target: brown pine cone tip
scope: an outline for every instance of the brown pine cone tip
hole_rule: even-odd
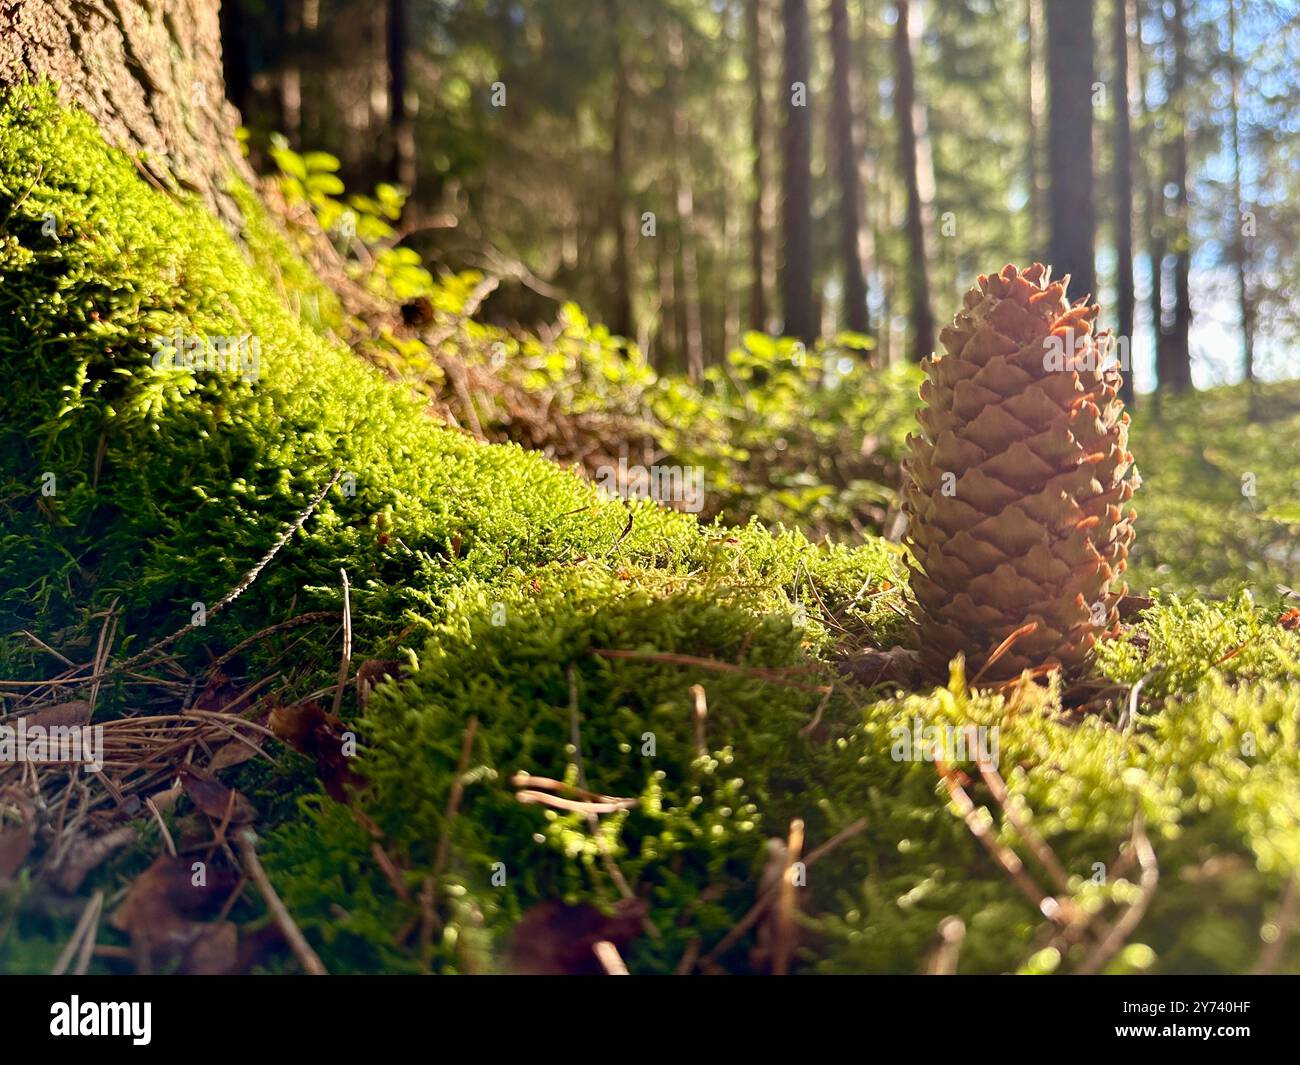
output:
[[[946,677],[951,658],[963,653],[970,675],[999,681],[1046,664],[1074,672],[1087,661],[1099,637],[1119,633],[1118,603],[1128,588],[1116,580],[1125,569],[1136,513],[1127,506],[1138,480],[1127,445],[1129,418],[1119,397],[1120,370],[1107,360],[1111,337],[1093,332],[1099,306],[1065,298],[1069,277],[1052,283],[1049,269],[1037,263],[1022,272],[1009,264],[997,275],[980,276],[953,320],[939,335],[943,353],[921,362],[927,378],[919,392],[925,406],[916,414],[924,432],[908,436],[903,507],[908,517],[913,624],[923,665],[934,676]],[[1035,623],[987,668],[991,654],[1018,629]]]

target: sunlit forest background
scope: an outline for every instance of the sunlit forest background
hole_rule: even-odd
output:
[[[1292,376],[1300,268],[1300,110],[1294,105],[1300,14],[1289,0],[1101,0],[1054,6],[1039,0],[669,0],[393,0],[387,4],[330,0],[238,0],[221,5],[228,94],[245,117],[255,158],[265,158],[268,133],[279,130],[294,149],[333,152],[349,189],[393,180],[413,194],[398,230],[405,245],[449,268],[481,267],[510,277],[483,308],[489,317],[530,324],[552,318],[559,300],[574,299],[615,333],[635,341],[656,368],[700,374],[754,328],[808,338],[848,330],[871,337],[879,361],[919,359],[977,272],[1041,258],[1073,276],[1071,293],[1099,298],[1109,327],[1129,338],[1137,392]]]

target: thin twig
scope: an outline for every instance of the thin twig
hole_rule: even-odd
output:
[[[93,924],[96,928],[104,897],[103,890],[96,891],[83,910],[70,938],[50,971],[50,975],[59,976],[65,973],[74,956],[78,956],[78,949],[88,937],[93,949],[94,936],[90,933]],[[87,956],[89,952],[83,948],[78,959],[78,974],[84,973],[84,968],[81,964],[81,957]]]
[[[759,919],[777,897],[779,883],[763,892],[751,908],[717,945],[698,963],[706,969],[733,947]],[[844,842],[862,832],[867,826],[866,818],[860,818],[842,830],[821,846],[810,852],[804,861],[805,869],[810,869],[823,857]]]
[[[338,717],[349,671],[352,649],[352,623],[350,607],[350,587],[346,569],[340,569],[343,597],[343,644],[337,685],[332,708],[333,716]]]
[[[773,921],[772,950],[772,975],[784,975],[788,973],[795,942],[795,921],[794,917],[796,893],[795,866],[801,859],[804,839],[804,821],[800,818],[794,818],[790,825],[787,843],[787,863],[780,882]]]
[[[980,757],[977,761],[980,773],[994,798],[1016,831],[1050,876],[1060,892],[1068,894],[1070,889],[1068,876],[1055,853],[1033,826],[1024,820],[1013,807],[1005,783],[995,767],[987,759]]]
[[[944,762],[935,758],[936,768],[953,802],[972,833],[998,864],[1044,916],[1058,922],[1063,920],[1061,907],[1057,900],[1043,893],[1025,871],[1023,864],[1017,855],[997,841],[985,820],[980,816],[981,810],[976,808],[954,773]]]
[[[237,843],[244,874],[257,886],[267,906],[293,952],[309,975],[327,975],[327,971],[320,959],[305,938],[271,884],[260,862],[255,849],[256,834],[250,829],[245,829],[238,834]]]
[[[167,849],[172,857],[178,856],[175,844],[161,814],[154,803],[152,797],[146,797],[145,803],[155,820],[158,826]],[[232,789],[230,793],[232,800],[235,793]]]
[[[278,538],[272,546],[232,589],[205,613],[209,619],[226,607],[250,587],[294,534],[300,530],[332,487],[336,484],[343,474],[343,468],[339,467],[310,503]],[[153,657],[191,631],[193,625],[185,625],[169,636],[109,670],[105,675],[131,667]]]
[[[956,971],[960,949],[966,934],[966,926],[960,918],[954,915],[944,918],[940,923],[937,930],[937,942],[925,965],[925,975],[954,975]]]
[[[1038,629],[1038,622],[1028,622],[1009,634],[994,650],[981,668],[969,682],[969,686],[973,688],[983,676],[987,670],[1000,660],[1021,637],[1032,633]]]
[[[706,693],[702,685],[697,684],[691,686],[690,691],[694,699],[693,720],[693,728],[697,757],[706,758],[708,754],[705,735],[705,727],[708,711]]]
[[[1105,937],[1079,967],[1078,972],[1085,975],[1098,972],[1105,964],[1124,944],[1143,918],[1149,906],[1159,880],[1158,865],[1154,851],[1145,832],[1142,816],[1140,812],[1133,821],[1132,842],[1141,871],[1139,879],[1140,895]]]
[[[517,792],[516,797],[520,803],[545,805],[562,810],[594,815],[605,813],[613,813],[633,808],[640,804],[638,799],[620,799],[608,802],[592,802],[573,800],[541,791],[525,790]]]

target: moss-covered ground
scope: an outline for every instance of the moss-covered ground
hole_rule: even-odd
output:
[[[45,87],[9,91],[0,106],[0,678],[21,683],[50,675],[50,647],[87,659],[110,612],[119,660],[192,623],[196,604],[218,604],[337,474],[320,505],[240,597],[171,646],[178,675],[195,675],[253,633],[309,611],[342,612],[341,569],[348,573],[354,661],[392,657],[405,665],[362,709],[349,691],[342,714],[358,738],[350,803],[329,798],[304,757],[285,749],[223,775],[258,807],[259,848],[275,886],[330,971],[489,971],[509,967],[549,903],[618,912],[631,892],[645,915],[615,938],[633,971],[670,972],[682,965],[766,972],[773,947],[768,921],[724,944],[756,899],[776,846],[802,818],[805,839],[796,969],[913,972],[927,965],[943,918],[963,920],[962,971],[1184,971],[1300,968],[1300,949],[1279,942],[1278,905],[1300,862],[1300,631],[1277,624],[1285,604],[1275,585],[1294,574],[1296,390],[1272,389],[1257,422],[1242,430],[1240,392],[1189,398],[1139,427],[1134,447],[1144,476],[1135,585],[1169,588],[1101,655],[1084,683],[974,688],[958,670],[945,688],[851,664],[904,641],[899,548],[874,538],[853,549],[812,542],[793,529],[701,523],[688,514],[606,498],[581,476],[517,446],[481,443],[426,416],[424,401],[331,338],[329,300],[250,195],[245,249],[197,204],[153,187],[83,116],[61,110]],[[334,622],[252,644],[232,662],[240,685],[271,677],[280,704],[332,692],[341,642]],[[80,910],[35,902],[50,886],[21,874],[0,891],[0,968],[48,969]],[[181,334],[260,338],[258,377],[154,367],[154,340]],[[947,767],[898,755],[900,738],[945,725],[996,728],[998,778],[963,756]],[[91,879],[114,899],[161,847],[152,820],[141,819],[141,840]],[[612,796],[613,813],[520,802],[521,774],[567,782],[552,794]],[[114,674],[97,692],[96,720],[143,712],[141,688]],[[1050,900],[1044,908],[1003,866],[1013,852]],[[266,922],[251,897],[234,916]]]

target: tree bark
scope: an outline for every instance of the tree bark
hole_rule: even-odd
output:
[[[615,82],[612,128],[611,165],[613,188],[611,205],[615,243],[613,268],[615,288],[614,312],[610,327],[614,333],[629,338],[635,336],[632,294],[633,281],[630,260],[626,196],[628,185],[626,141],[629,86],[616,9],[615,13],[613,61]]]
[[[1115,59],[1114,89],[1113,93],[1114,123],[1113,151],[1114,181],[1115,240],[1117,260],[1117,312],[1118,332],[1124,345],[1122,350],[1131,354],[1135,305],[1133,259],[1133,201],[1131,124],[1130,120],[1128,0],[1113,0],[1112,49]],[[1132,406],[1135,399],[1131,365],[1122,369],[1121,394],[1126,405]]]
[[[1147,52],[1142,45],[1141,32],[1143,17],[1147,0],[1137,0],[1137,43],[1136,54],[1139,90],[1137,99],[1143,148],[1138,165],[1141,175],[1144,205],[1142,214],[1151,284],[1148,300],[1156,380],[1154,403],[1158,410],[1161,392],[1160,377],[1164,362],[1165,338],[1163,324],[1163,268],[1166,246],[1164,232],[1164,156],[1158,114],[1148,106],[1146,97],[1147,67]]]
[[[390,139],[390,179],[412,194],[417,178],[413,117],[408,102],[409,85],[408,62],[409,15],[407,0],[388,0],[387,46]]]
[[[810,343],[818,333],[812,292],[814,260],[812,222],[811,136],[812,124],[808,96],[809,66],[809,32],[806,0],[784,0],[784,71],[783,188],[782,211],[783,258],[781,274],[784,333]]]
[[[41,3],[0,0],[0,86],[47,77],[59,83],[60,98],[89,112],[107,139],[164,182],[172,180],[199,195],[236,237],[244,227],[241,213],[227,190],[232,178],[253,183],[254,177],[236,144],[237,113],[225,97],[218,7],[184,0],[157,0],[149,5],[117,3],[113,0],[45,0]]]
[[[685,46],[679,25],[673,21],[669,26],[668,39],[670,58],[669,83],[670,129],[674,202],[676,207],[679,248],[677,259],[679,274],[676,290],[676,302],[681,311],[680,328],[680,345],[685,357],[688,377],[695,382],[703,376],[704,366],[703,328],[699,294],[698,265],[694,229],[694,197],[689,158],[689,125],[684,110],[678,105],[677,84],[686,66]]]
[[[220,5],[220,37],[223,50],[223,69],[227,97],[243,117],[246,113],[251,89],[251,76],[248,57],[246,20],[243,0],[224,0]]]
[[[295,148],[301,148],[302,100],[301,85],[301,71],[298,58],[299,38],[302,27],[302,0],[283,0],[278,13],[278,68],[276,72],[276,87],[280,116],[281,131]]]
[[[1030,258],[1037,260],[1046,257],[1045,224],[1045,213],[1041,167],[1041,140],[1044,76],[1042,57],[1043,0],[1026,0],[1026,21],[1027,43],[1026,66],[1026,120],[1027,126],[1026,167],[1028,199]]]
[[[846,0],[830,0],[830,38],[833,68],[832,107],[832,124],[839,199],[839,248],[843,278],[844,323],[850,331],[870,333],[866,278],[860,253],[860,197],[858,158],[861,153],[856,142],[850,70],[852,63]]]
[[[1190,238],[1189,225],[1187,123],[1187,36],[1183,0],[1173,0],[1169,26],[1173,45],[1173,68],[1170,89],[1170,103],[1174,128],[1170,140],[1170,180],[1176,191],[1173,198],[1172,239],[1174,256],[1174,314],[1168,342],[1167,375],[1170,388],[1175,392],[1186,391],[1191,385],[1190,328],[1192,316],[1190,293]]]
[[[930,356],[934,350],[934,318],[930,300],[930,287],[928,267],[930,240],[927,223],[928,206],[922,197],[917,118],[918,106],[911,49],[911,8],[909,0],[895,0],[896,18],[894,35],[895,87],[894,109],[898,125],[900,168],[906,190],[906,227],[908,246],[907,282],[911,321],[911,355],[915,362]]]
[[[1231,65],[1231,93],[1230,98],[1234,212],[1232,246],[1237,285],[1238,304],[1242,334],[1243,380],[1253,388],[1255,382],[1254,353],[1255,317],[1249,282],[1249,245],[1246,235],[1246,208],[1244,203],[1241,158],[1240,102],[1241,88],[1241,64],[1237,49],[1237,12],[1238,0],[1230,0],[1228,12],[1230,47],[1229,61]]]
[[[1049,90],[1049,209],[1051,222],[1049,257],[1055,276],[1069,275],[1072,280],[1068,294],[1075,298],[1096,296],[1094,252],[1096,222],[1093,189],[1093,86],[1095,79],[1093,30],[1094,0],[1046,0],[1048,38],[1047,59]]]
[[[748,70],[751,98],[751,146],[753,154],[752,171],[753,192],[750,207],[750,252],[751,290],[749,316],[753,329],[766,330],[768,316],[768,294],[771,284],[767,246],[768,217],[767,208],[767,171],[766,148],[767,135],[766,104],[764,96],[765,71],[763,0],[747,0],[746,11],[749,49]]]

